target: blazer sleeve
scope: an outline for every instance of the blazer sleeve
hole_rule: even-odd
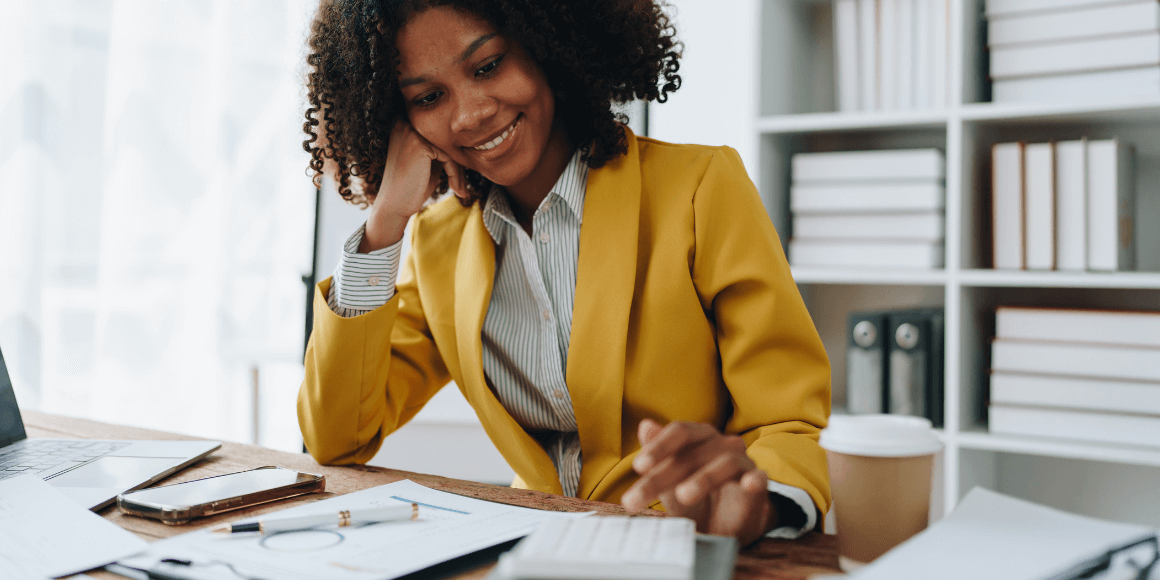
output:
[[[775,481],[806,490],[822,514],[828,510],[830,502],[829,480],[825,454],[818,444],[819,431],[826,426],[830,410],[830,368],[826,352],[796,286],[776,232],[736,151],[726,147],[716,151],[693,197],[695,247],[693,277],[700,300],[715,322],[723,380],[731,398],[732,412],[725,426],[725,433],[741,435],[747,444],[749,456]]]
[[[370,460],[380,448],[383,438],[409,421],[437,391],[449,382],[450,377],[428,327],[416,283],[413,251],[406,259],[393,297],[384,305],[360,316],[345,318],[333,312],[326,303],[332,279],[323,280],[315,289],[313,328],[305,356],[305,378],[298,395],[298,417],[306,448],[320,464],[362,464]]]

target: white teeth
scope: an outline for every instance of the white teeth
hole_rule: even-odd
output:
[[[493,140],[482,145],[473,148],[480,151],[484,151],[492,149],[504,142],[505,139],[511,134],[518,123],[518,119],[514,123],[499,136]]]

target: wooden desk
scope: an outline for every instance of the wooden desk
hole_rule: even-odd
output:
[[[249,469],[265,465],[276,465],[305,472],[325,474],[327,481],[326,492],[281,501],[198,520],[186,526],[172,527],[151,520],[124,515],[114,507],[105,508],[99,514],[148,541],[171,536],[247,516],[279,510],[408,478],[430,488],[480,499],[525,507],[558,511],[595,511],[603,515],[620,515],[634,513],[616,504],[569,498],[544,493],[369,466],[332,467],[319,465],[309,455],[280,452],[253,445],[223,442],[221,449],[202,461],[166,479],[162,483],[169,484]],[[796,541],[764,539],[739,554],[734,579],[739,580],[775,579],[780,580],[803,580],[812,575],[839,573],[834,536],[812,533]],[[135,439],[173,440],[193,438],[176,434],[25,411],[23,416],[30,438]],[[416,577],[435,576],[460,579],[483,579],[494,563],[490,558],[473,562],[466,558],[452,569],[435,574],[416,573]],[[114,575],[101,572],[92,575],[102,578],[120,578]]]

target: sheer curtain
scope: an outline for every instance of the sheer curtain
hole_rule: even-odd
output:
[[[289,449],[299,446],[293,400],[300,380],[305,294],[301,278],[312,266],[315,195],[305,171],[307,156],[301,149],[305,34],[315,4],[309,0],[179,0],[54,0],[0,3],[0,108],[7,119],[0,126],[0,343],[23,408],[241,441],[253,440],[257,407],[262,409],[260,442]]]

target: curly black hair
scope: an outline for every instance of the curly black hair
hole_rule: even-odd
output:
[[[394,37],[410,15],[435,6],[450,6],[485,19],[506,36],[522,43],[544,72],[555,99],[557,115],[573,143],[579,144],[588,167],[598,168],[627,151],[624,115],[615,113],[612,105],[641,99],[665,102],[668,94],[680,88],[679,63],[682,46],[660,0],[591,0],[580,2],[561,0],[323,0],[313,21],[309,41],[307,85],[309,105],[303,130],[310,136],[302,145],[311,155],[310,167],[316,187],[327,164],[335,175],[339,192],[345,200],[365,207],[381,182],[392,126],[407,113],[397,82],[398,53]],[[491,183],[475,171],[467,170],[468,207],[488,191]],[[446,192],[446,177],[436,194]]]

